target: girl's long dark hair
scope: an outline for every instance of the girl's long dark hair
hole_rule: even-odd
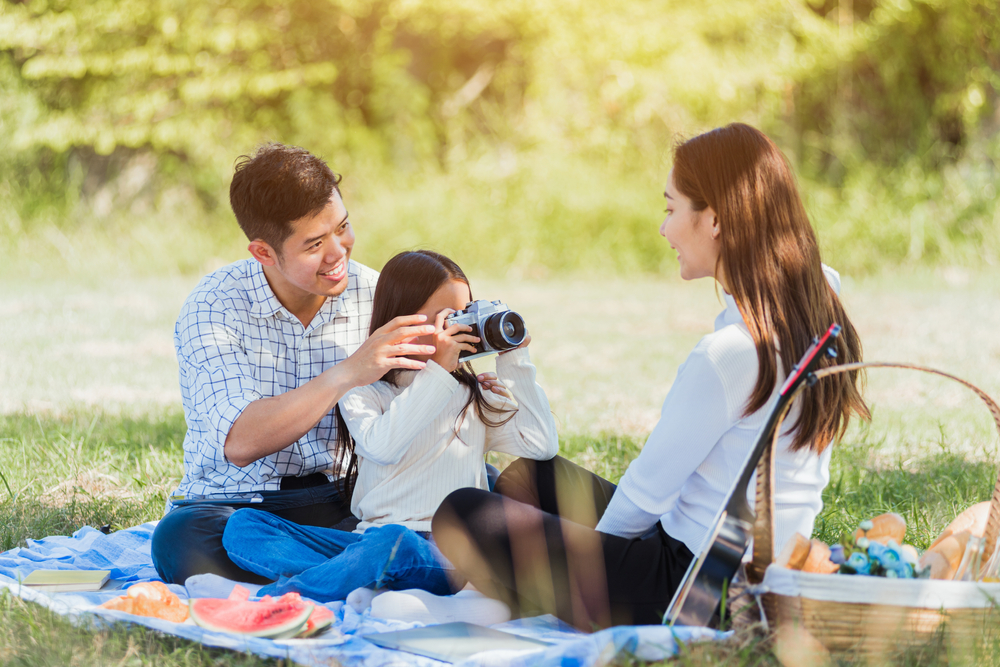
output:
[[[721,247],[716,276],[720,270],[756,345],[759,367],[757,380],[744,412],[748,415],[764,406],[772,394],[778,378],[777,357],[787,374],[810,344],[812,337],[826,331],[833,321],[843,326],[836,361],[825,357],[820,367],[862,361],[862,347],[859,337],[839,299],[824,277],[816,239],[785,156],[765,134],[747,125],[735,123],[692,138],[675,148],[674,182],[679,191],[690,199],[696,212],[710,207],[715,212],[720,232]],[[791,450],[810,447],[818,453],[845,431],[852,415],[870,417],[860,389],[865,377],[856,371],[827,377],[800,398],[801,406]]]
[[[396,317],[413,314],[419,311],[433,294],[449,280],[456,280],[469,285],[466,275],[454,261],[438,253],[424,250],[401,252],[388,261],[380,273],[373,299],[373,310],[369,330],[370,335]],[[483,423],[489,427],[498,427],[510,420],[515,411],[492,406],[481,393],[476,375],[469,363],[465,361],[451,374],[469,389],[469,397],[456,421],[456,432],[467,410],[473,405]],[[354,444],[338,405],[335,410],[337,422],[337,465],[341,466],[348,453],[350,457],[343,479],[343,496],[349,503],[357,475],[357,460]],[[392,369],[380,379],[396,387],[400,370]]]

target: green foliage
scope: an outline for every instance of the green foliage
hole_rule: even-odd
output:
[[[157,238],[181,271],[198,271],[213,255],[231,256],[234,238],[227,189],[234,159],[267,139],[307,146],[358,184],[351,194],[358,207],[373,211],[378,248],[429,245],[464,256],[481,270],[547,271],[599,266],[614,271],[656,271],[664,266],[666,251],[650,234],[658,216],[655,200],[668,171],[670,146],[677,138],[738,119],[757,124],[770,133],[795,162],[829,262],[851,273],[911,262],[988,263],[1000,257],[995,181],[1000,80],[1000,17],[991,0],[710,0],[696,4],[654,0],[631,2],[436,0],[32,0],[0,0],[0,238],[27,252],[49,245]],[[176,243],[158,230],[177,226]],[[390,253],[378,249],[376,265]]]
[[[845,4],[827,0],[817,9],[841,24],[840,57],[824,63],[798,80],[792,117],[801,134],[802,160],[839,178],[867,159],[894,166],[917,157],[923,166],[935,166],[955,160],[968,151],[985,148],[995,157],[995,146],[987,146],[998,128],[994,118],[1000,89],[1000,23],[993,0],[916,0],[894,1],[861,0],[851,3],[853,15],[842,16],[838,8]]]

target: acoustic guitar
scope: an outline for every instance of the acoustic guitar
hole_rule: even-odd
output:
[[[811,387],[816,381],[814,373],[823,356],[836,357],[835,341],[842,328],[835,322],[822,337],[815,338],[800,360],[793,368],[780,390],[776,401],[757,438],[755,445],[745,460],[741,474],[730,490],[726,500],[713,522],[710,537],[698,558],[693,559],[664,616],[663,623],[672,625],[709,626],[719,613],[728,586],[739,567],[752,538],[755,515],[747,501],[747,489],[756,467],[768,443],[776,437],[775,432],[801,383],[806,381]]]

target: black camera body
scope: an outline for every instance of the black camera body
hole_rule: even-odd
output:
[[[455,324],[469,325],[472,329],[471,334],[480,338],[480,342],[475,344],[476,352],[462,352],[458,359],[463,362],[515,348],[523,342],[527,333],[523,318],[498,300],[496,301],[477,300],[466,305],[465,309],[453,313],[445,319],[445,328]]]

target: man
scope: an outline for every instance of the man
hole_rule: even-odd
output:
[[[396,318],[367,338],[377,272],[349,260],[355,239],[338,186],[340,180],[322,160],[299,148],[269,144],[238,160],[230,190],[231,204],[239,225],[247,236],[251,258],[238,261],[205,277],[184,303],[174,331],[182,396],[188,429],[184,443],[184,476],[152,538],[152,561],[165,582],[181,583],[192,574],[213,573],[241,581],[264,582],[260,577],[236,566],[227,556],[220,540],[230,514],[245,506],[265,510],[301,524],[353,528],[348,501],[341,496],[341,483],[350,459],[346,452],[336,451],[336,402],[350,389],[376,381],[392,368],[421,369],[425,365],[404,355],[433,354],[434,346],[411,344],[412,338],[435,331],[422,314]]]

